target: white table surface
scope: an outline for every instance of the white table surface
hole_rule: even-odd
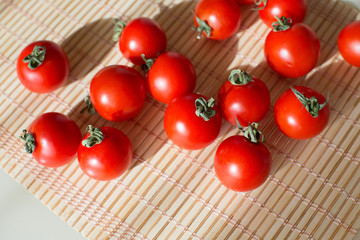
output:
[[[13,240],[79,240],[84,239],[81,234],[77,232],[64,222],[49,209],[45,206],[30,193],[2,170],[0,170],[0,239]],[[351,4],[360,10],[360,0],[342,0]],[[360,232],[356,235],[355,239],[360,240]]]

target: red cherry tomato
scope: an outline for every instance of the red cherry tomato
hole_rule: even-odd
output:
[[[274,108],[274,118],[277,126],[286,136],[296,139],[306,139],[311,138],[321,133],[328,123],[330,116],[330,108],[325,98],[319,93],[309,88],[302,86],[298,86],[293,88],[307,98],[305,105],[301,102],[292,89],[289,89],[282,94],[277,101]],[[316,97],[316,101],[320,104],[317,117],[316,116],[316,110],[311,106],[309,98]],[[307,109],[309,106],[312,111],[315,116],[313,116]],[[326,106],[320,107],[321,105],[325,105]],[[315,106],[314,100],[312,100]]]
[[[284,16],[287,18],[291,18],[293,24],[299,23],[303,21],[306,15],[307,9],[307,1],[305,0],[268,0],[261,0],[258,2],[262,2],[257,6],[260,8],[259,13],[261,19],[267,26],[272,27],[272,25],[275,20],[274,16]],[[264,2],[266,3],[264,8]]]
[[[260,80],[251,76],[243,71],[237,70],[233,70],[230,75],[229,80],[222,85],[218,94],[218,102],[222,115],[227,121],[236,126],[236,117],[242,126],[246,126],[253,122],[259,122],[266,114],[270,105],[270,94],[268,89],[264,83]]]
[[[106,119],[112,121],[124,121],[133,118],[141,109],[146,99],[146,86],[145,79],[134,69],[126,66],[118,65],[112,65],[104,68],[97,73],[92,80],[90,86],[90,95],[91,101],[97,112]]]
[[[254,5],[255,1],[254,3],[254,0],[235,0],[239,3],[237,4],[244,5]]]
[[[226,39],[230,37],[236,33],[240,26],[241,20],[241,11],[240,7],[235,0],[200,0],[196,6],[194,13],[194,22],[196,27],[199,32],[198,38],[202,35],[208,38],[216,40],[221,40]]]
[[[136,65],[140,65],[145,64],[140,54],[144,54],[148,58],[155,58],[158,54],[166,51],[167,45],[167,41],[166,36],[163,30],[159,24],[154,20],[147,18],[142,17],[133,20],[127,23],[125,27],[120,25],[126,23],[122,22],[116,22],[114,40],[118,40],[115,34],[120,34],[119,47],[124,57]]]
[[[269,176],[271,168],[271,156],[267,148],[261,143],[254,143],[245,137],[243,136],[231,136],[223,141],[219,146],[215,154],[214,167],[216,175],[222,184],[231,190],[243,192],[252,190],[263,184]]]
[[[268,35],[265,41],[264,51],[267,62],[272,69],[281,75],[286,77],[295,78],[303,76],[310,72],[316,65],[320,54],[320,42],[315,32],[308,26],[302,23],[297,23],[286,30],[277,32],[271,31]]]
[[[55,112],[50,112],[41,115],[34,120],[30,126],[28,131],[24,130],[24,134],[21,138],[26,142],[25,145],[26,151],[33,154],[32,155],[36,161],[44,166],[53,168],[65,165],[74,159],[76,156],[78,146],[81,140],[81,133],[79,128],[73,120],[63,114]]]
[[[38,93],[48,93],[54,91],[64,84],[68,77],[69,73],[69,62],[66,54],[62,48],[56,43],[49,41],[36,41],[25,47],[20,54],[17,60],[17,75],[22,84],[30,91]]]
[[[92,128],[90,125],[88,128],[89,132],[85,136],[78,149],[78,157],[79,165],[83,172],[93,179],[104,181],[112,180],[122,175],[130,166],[132,158],[132,148],[131,143],[127,136],[121,131],[115,128],[110,127]]]
[[[194,90],[196,83],[196,73],[194,68],[191,62],[184,56],[178,53],[172,52],[167,52],[158,56],[153,64],[147,74],[146,80],[149,93],[157,100],[164,103],[169,104],[173,99],[186,93],[191,92]]]
[[[175,144],[182,148],[192,150],[200,149],[205,147],[212,143],[218,136],[221,128],[222,120],[220,112],[217,106],[212,103],[213,99],[206,102],[205,96],[193,93],[189,93],[173,100],[167,107],[164,118],[164,128],[166,133],[169,138]],[[195,113],[198,109],[199,116]]]
[[[360,20],[349,24],[343,28],[338,37],[338,48],[340,53],[345,60],[352,65],[360,68]]]

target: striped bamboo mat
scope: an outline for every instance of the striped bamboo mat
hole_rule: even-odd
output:
[[[360,17],[360,13],[345,4],[332,0],[311,0],[305,22],[315,30],[321,41],[322,52],[318,67],[303,78],[292,80],[281,78],[266,65],[262,50],[265,38],[269,30],[259,19],[257,14],[244,7],[242,25],[236,36],[225,41],[196,40],[196,33],[191,30],[192,24],[191,10],[195,7],[196,1],[166,0],[90,0],[86,1],[54,0],[25,1],[21,0],[1,0],[0,5],[0,135],[0,166],[66,222],[89,239],[316,239],[352,239],[360,227],[360,186],[360,152],[360,99],[360,70],[344,62],[336,49],[336,38],[342,27]],[[113,25],[112,18],[117,17],[127,20],[142,16],[155,18],[167,33],[169,50],[185,54],[193,63],[196,68],[198,79],[196,91],[208,96],[216,96],[219,88],[226,79],[230,70],[239,66],[264,81],[271,91],[271,109],[260,125],[267,138],[266,144],[272,154],[273,166],[270,178],[260,188],[248,193],[237,193],[224,188],[214,175],[213,160],[215,149],[222,140],[240,131],[224,122],[220,136],[211,146],[199,151],[188,151],[180,149],[167,139],[162,125],[165,106],[148,97],[144,108],[133,120],[121,123],[108,122],[96,115],[79,114],[79,110],[84,107],[83,99],[87,94],[89,83],[96,72],[105,66],[113,64],[131,65],[122,56],[117,46],[111,41]],[[100,182],[90,179],[81,172],[76,161],[64,167],[55,169],[44,168],[27,155],[17,137],[39,114],[51,111],[63,112],[76,121],[83,132],[87,124],[115,126],[125,132],[132,142],[134,150],[134,162],[130,170],[120,178],[107,182]],[[329,126],[318,136],[308,141],[298,141],[287,138],[276,129],[271,111],[279,95],[288,88],[290,84],[308,86],[330,96],[331,116]],[[34,40],[47,39],[60,43],[69,56],[71,68],[70,79],[67,85],[50,94],[40,95],[29,92],[18,81],[16,73],[16,59],[23,47]]]

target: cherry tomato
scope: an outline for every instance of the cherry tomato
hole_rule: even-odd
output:
[[[274,116],[277,127],[287,136],[296,139],[306,139],[311,138],[321,133],[328,123],[330,116],[330,108],[324,96],[317,92],[307,87],[302,86],[298,86],[293,89],[289,89],[282,94],[277,101],[274,108]]]
[[[235,0],[239,3],[237,4],[244,5],[254,5],[255,1],[254,3],[254,0]]]
[[[282,17],[281,22],[283,22],[277,26],[289,26],[289,28],[284,30],[271,31],[268,35],[265,41],[264,51],[267,62],[272,69],[281,75],[286,77],[295,78],[303,76],[309,72],[316,66],[320,53],[320,42],[315,32],[308,26],[302,23],[298,23],[290,27],[290,23],[286,22]]]
[[[293,24],[299,23],[303,21],[306,15],[307,9],[307,0],[290,0],[292,1],[286,0],[260,0],[257,2],[261,3],[258,5],[259,11],[259,15],[262,20],[267,26],[272,27],[273,21],[275,23],[274,16],[284,16],[287,18],[291,18]]]
[[[352,65],[360,68],[360,20],[349,24],[343,28],[338,37],[338,43],[337,41],[339,51],[342,56],[346,61]]]
[[[164,121],[164,128],[167,135],[171,141],[178,146],[185,149],[194,150],[204,148],[213,142],[219,134],[222,122],[222,118],[219,110],[212,98],[207,102],[205,97],[201,95],[193,93],[189,93],[173,100],[168,106],[165,112]]]
[[[92,80],[90,86],[90,95],[91,101],[94,107],[99,114],[106,119],[112,121],[124,121],[133,118],[141,109],[146,99],[146,86],[145,79],[134,69],[126,66],[118,65],[112,65],[104,68],[97,73]]]
[[[28,90],[38,93],[48,93],[54,91],[64,84],[68,77],[69,73],[69,62],[66,54],[62,48],[56,43],[49,41],[36,41],[25,47],[20,54],[17,60],[17,74],[20,81]]]
[[[83,172],[93,179],[104,181],[112,180],[122,175],[129,167],[133,156],[131,143],[127,136],[121,131],[112,127],[93,128],[92,126],[88,126],[87,131],[88,131],[78,149],[78,157],[79,165]]]
[[[226,39],[230,37],[236,33],[240,26],[241,20],[241,11],[240,7],[235,0],[200,0],[196,6],[194,13],[194,21],[196,28],[199,32],[198,39],[202,35],[208,38],[216,40],[221,40]]]
[[[214,167],[216,175],[222,184],[231,190],[243,192],[252,190],[263,184],[269,176],[271,168],[271,156],[266,146],[259,142],[252,142],[247,138],[243,136],[231,136],[223,141],[219,146],[215,154]]]
[[[159,24],[155,20],[147,18],[142,17],[134,19],[127,23],[120,21],[116,20],[115,25],[115,32],[113,40],[118,41],[119,39],[119,46],[120,50],[125,58],[135,64],[140,65],[145,64],[140,54],[144,54],[148,58],[155,58],[158,54],[166,51],[167,45],[167,41],[166,36],[163,30]]]
[[[157,100],[164,103],[169,104],[173,99],[186,93],[191,92],[194,90],[196,83],[196,73],[194,68],[191,62],[184,56],[178,53],[172,52],[167,52],[158,56],[148,72],[146,77],[147,87],[150,94]]]
[[[36,161],[44,166],[53,168],[65,165],[74,159],[76,156],[78,146],[81,140],[81,133],[79,128],[73,120],[63,114],[55,112],[50,112],[41,115],[34,120],[30,126],[28,131],[24,130],[21,139],[25,141],[25,148],[28,153],[31,153]]]
[[[260,121],[266,114],[270,105],[270,94],[268,89],[264,83],[260,80],[251,76],[245,72],[238,69],[231,71],[229,79],[222,86],[218,94],[218,102],[222,115],[227,121],[236,126],[236,117],[242,126],[245,126],[251,123]]]

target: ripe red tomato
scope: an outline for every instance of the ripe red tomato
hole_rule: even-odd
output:
[[[218,95],[218,102],[222,115],[227,121],[236,126],[236,117],[242,126],[246,126],[251,123],[260,121],[266,114],[270,105],[270,94],[268,89],[264,83],[260,80],[251,76],[247,73],[238,69],[231,71],[229,80],[224,83],[220,89]]]
[[[32,155],[37,162],[47,167],[51,167],[53,168],[62,166],[68,163],[75,158],[81,139],[81,133],[79,128],[74,121],[69,118],[69,117],[57,112],[50,112],[41,115],[34,120],[30,126],[28,131],[24,130],[24,135],[20,138],[25,141],[25,148],[28,153],[32,153]]]
[[[155,20],[147,18],[141,17],[132,20],[125,25],[125,22],[117,21],[116,19],[115,28],[115,33],[113,38],[115,41],[119,41],[119,46],[120,50],[125,58],[135,64],[140,65],[145,64],[140,54],[144,54],[148,58],[155,58],[158,54],[166,51],[167,45],[167,41],[166,36],[163,30],[159,24]]]
[[[196,6],[194,13],[194,21],[196,28],[199,32],[198,39],[202,35],[208,38],[216,40],[221,40],[226,39],[230,37],[236,33],[239,28],[241,21],[241,11],[240,7],[235,0],[200,0]]]
[[[271,31],[268,35],[265,41],[264,51],[267,62],[272,69],[281,75],[286,77],[295,78],[303,76],[309,72],[316,66],[320,53],[320,42],[315,32],[308,26],[302,23],[298,23],[283,31]],[[286,26],[288,24],[280,23]]]
[[[132,158],[132,148],[131,143],[127,136],[121,131],[112,127],[93,128],[90,124],[87,129],[88,132],[83,139],[82,143],[78,147],[78,157],[79,165],[83,172],[93,179],[104,181],[112,180],[122,175],[130,166]]]
[[[277,101],[274,108],[274,118],[277,126],[286,136],[296,139],[306,139],[311,138],[321,133],[328,123],[330,116],[330,108],[325,97],[319,93],[307,87],[302,86],[293,87],[296,90],[289,89],[282,94]],[[299,92],[296,96],[295,91]],[[298,98],[303,99],[301,102]],[[301,98],[300,94],[303,95]]]
[[[65,52],[59,45],[53,42],[43,40],[45,41],[37,41],[30,44],[23,49],[17,60],[17,75],[22,84],[30,91],[38,93],[48,93],[54,91],[64,84],[68,77],[69,73],[69,61]]]
[[[244,5],[254,5],[255,4],[254,0],[235,0],[239,3],[237,4]]]
[[[216,175],[222,184],[231,190],[243,192],[252,190],[263,184],[269,176],[271,168],[271,156],[267,148],[261,142],[255,143],[243,136],[231,136],[223,141],[219,146],[215,154],[214,167]]]
[[[339,51],[342,56],[346,61],[352,65],[360,68],[360,20],[351,23],[344,27],[340,33],[338,37],[338,43],[337,41]]]
[[[106,119],[112,121],[124,121],[133,118],[141,109],[146,99],[146,86],[145,79],[134,69],[126,66],[118,65],[112,65],[104,68],[97,73],[92,80],[90,86],[90,95],[91,101],[94,107],[99,114]]]
[[[259,0],[260,4],[258,5],[260,18],[267,26],[272,27],[273,22],[276,22],[274,16],[284,16],[287,18],[291,18],[293,24],[299,23],[303,21],[306,15],[307,9],[307,0],[293,0],[289,1],[285,0]]]
[[[211,99],[207,102],[204,96],[194,93],[189,93],[173,100],[168,106],[165,112],[164,121],[164,128],[167,135],[172,142],[182,148],[192,150],[200,149],[205,147],[212,143],[217,137],[221,129],[222,119],[219,109],[214,103],[214,99]]]
[[[174,52],[167,52],[158,56],[148,72],[146,77],[147,87],[150,94],[157,100],[164,103],[168,104],[175,98],[185,94],[194,90],[196,83],[196,73],[194,68],[191,62],[184,56],[178,53]]]

